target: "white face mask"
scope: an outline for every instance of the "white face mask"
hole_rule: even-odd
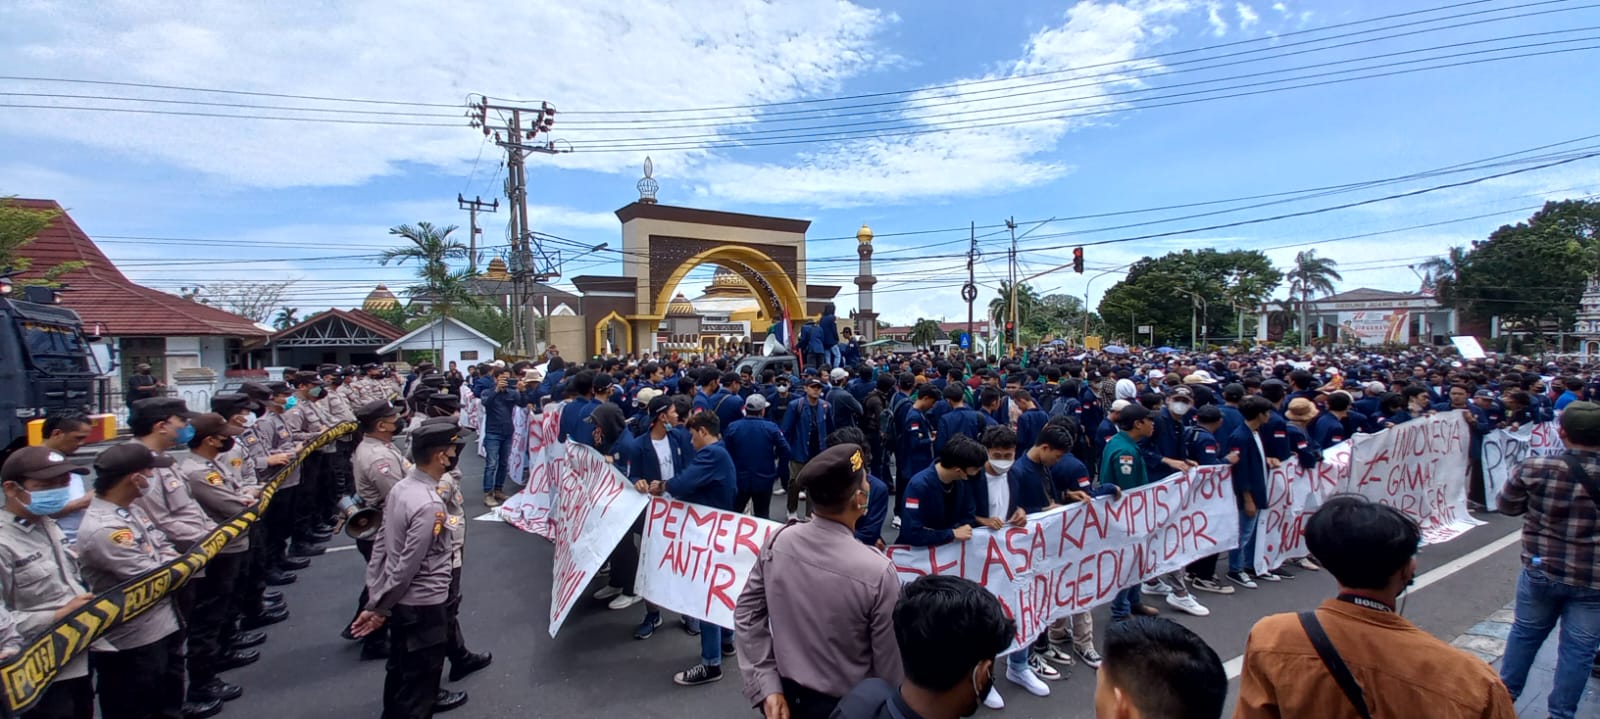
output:
[[[256,424],[258,417],[253,413],[247,413],[243,422],[243,426],[247,428],[251,427]]]
[[[1014,464],[1014,459],[990,459],[989,462],[990,467],[1000,473],[1006,473]]]
[[[1169,408],[1174,415],[1179,416],[1183,416],[1187,414],[1191,408],[1190,403],[1178,402],[1174,402],[1169,405]]]

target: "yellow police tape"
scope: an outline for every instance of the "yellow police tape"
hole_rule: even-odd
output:
[[[343,423],[324,432],[314,439],[265,485],[256,504],[240,512],[195,544],[188,553],[161,567],[100,594],[75,613],[61,620],[0,668],[0,677],[5,689],[5,703],[0,706],[0,715],[13,717],[30,708],[43,694],[60,670],[89,648],[90,644],[117,625],[139,616],[192,578],[233,539],[244,533],[260,518],[283,481],[298,468],[311,453],[357,430],[356,423]]]

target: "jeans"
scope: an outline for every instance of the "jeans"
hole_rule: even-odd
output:
[[[1536,568],[1524,568],[1517,582],[1515,620],[1509,634],[1500,675],[1514,700],[1522,691],[1535,656],[1559,620],[1560,632],[1554,683],[1548,698],[1548,714],[1553,719],[1573,719],[1578,703],[1584,692],[1600,639],[1600,590],[1570,585],[1555,581]]]
[[[509,470],[509,455],[511,447],[510,438],[492,434],[485,434],[483,442],[486,456],[482,486],[483,492],[487,492],[503,489]]]
[[[1007,664],[1009,669],[1021,673],[1021,672],[1030,671],[1029,662],[1032,653],[1031,648],[1025,646],[1024,648],[1006,655]]]
[[[733,630],[723,628],[702,620],[699,624],[701,632],[700,636],[701,650],[701,663],[709,667],[720,667],[722,662],[722,648],[724,643],[732,643],[734,636]]]
[[[1139,583],[1134,586],[1121,590],[1115,595],[1110,609],[1111,619],[1115,621],[1126,619],[1130,616],[1133,606],[1142,603],[1142,593]]]
[[[829,367],[843,367],[842,350],[842,346],[837,344],[827,350]]]
[[[1254,571],[1254,561],[1256,550],[1256,532],[1259,515],[1259,511],[1256,517],[1247,517],[1241,509],[1239,514],[1240,528],[1239,534],[1240,540],[1239,547],[1228,552],[1229,573],[1245,571],[1247,561],[1250,571]]]

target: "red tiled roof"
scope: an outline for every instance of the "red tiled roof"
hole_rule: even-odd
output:
[[[210,306],[135,284],[120,272],[57,202],[52,200],[16,199],[7,201],[24,208],[61,211],[60,215],[31,242],[19,250],[19,255],[33,259],[30,271],[22,274],[22,278],[33,277],[63,262],[84,261],[88,265],[58,278],[68,287],[61,297],[62,304],[78,313],[87,327],[99,326],[107,336],[179,336],[216,335],[254,338],[270,334],[248,319]]]
[[[336,308],[331,308],[314,315],[290,327],[276,332],[271,336],[271,340],[290,335],[329,317],[339,317],[392,341],[405,335],[407,331],[393,325],[373,314],[360,309],[347,310]]]

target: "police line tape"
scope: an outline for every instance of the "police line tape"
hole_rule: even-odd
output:
[[[183,555],[165,565],[99,594],[74,613],[62,619],[0,668],[0,679],[5,689],[5,702],[0,705],[0,716],[14,717],[30,708],[43,694],[60,671],[112,628],[143,614],[189,581],[232,540],[245,533],[263,514],[281,484],[315,451],[355,431],[357,424],[348,421],[327,430],[314,439],[263,486],[258,501],[220,525]]]

